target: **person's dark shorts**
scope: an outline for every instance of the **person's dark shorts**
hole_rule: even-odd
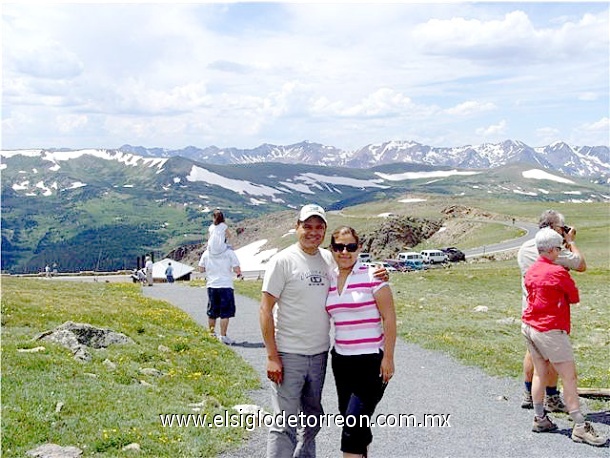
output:
[[[235,316],[236,307],[235,306],[234,292],[232,288],[207,288],[208,296],[207,316],[212,319],[223,318],[231,318]]]

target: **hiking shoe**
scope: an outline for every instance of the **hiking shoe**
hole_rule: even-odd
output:
[[[230,338],[227,336],[219,336],[219,340],[223,343],[227,345],[233,345],[234,343],[234,341]]]
[[[550,420],[546,414],[544,417],[535,416],[533,422],[532,431],[537,433],[553,431],[557,429],[557,425]]]
[[[594,446],[603,446],[607,442],[607,438],[599,435],[594,429],[590,422],[586,421],[583,425],[578,426],[574,426],[571,437],[573,441],[580,443],[585,443]]]
[[[545,398],[544,407],[547,412],[567,412],[567,409],[559,393],[552,395],[546,395]]]
[[[533,401],[532,397],[531,392],[527,391],[524,391],[521,406],[521,408],[526,409],[533,409]]]

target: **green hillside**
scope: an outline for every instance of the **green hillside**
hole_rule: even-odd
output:
[[[606,200],[606,190],[603,186],[572,179],[572,185],[550,180],[523,179],[522,171],[534,167],[525,163],[496,169],[450,173],[447,168],[410,164],[386,165],[371,169],[358,169],[273,163],[262,163],[243,165],[215,165],[199,163],[183,157],[164,159],[119,156],[114,160],[85,155],[52,164],[43,158],[16,155],[3,159],[2,184],[2,270],[11,273],[41,272],[45,265],[57,263],[60,271],[131,269],[136,266],[136,258],[150,251],[160,257],[181,246],[202,242],[209,220],[209,211],[219,206],[233,224],[278,212],[297,208],[307,202],[317,202],[330,211],[347,211],[360,218],[373,208],[383,212],[400,214],[411,205],[398,202],[407,196],[426,196],[426,203],[417,204],[420,214],[415,216],[433,219],[446,218],[432,203],[446,200],[447,205],[473,201],[498,211],[494,201],[506,201],[525,206],[575,200],[597,202]]]

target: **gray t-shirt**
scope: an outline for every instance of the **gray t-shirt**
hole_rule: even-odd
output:
[[[274,311],[275,335],[278,351],[292,354],[313,355],[328,351],[330,344],[330,321],[325,306],[330,284],[330,276],[334,263],[331,253],[327,250],[321,248],[314,256],[304,252],[297,243],[281,251],[270,260],[265,273],[262,290],[278,299]]]
[[[524,277],[526,272],[539,257],[539,253],[537,249],[535,239],[531,239],[523,243],[518,252],[517,259],[521,271],[522,281],[522,311],[527,307],[527,291],[524,284]],[[579,267],[582,261],[580,256],[563,247],[554,264],[560,265],[569,269],[575,270]]]

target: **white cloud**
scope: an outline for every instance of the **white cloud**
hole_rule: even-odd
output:
[[[496,139],[500,136],[504,136],[507,132],[507,123],[505,120],[501,120],[498,124],[492,125],[485,127],[480,128],[476,130],[477,134],[484,137],[488,137]]]
[[[392,139],[412,140],[439,146],[456,146],[492,141],[507,134],[529,144],[536,144],[541,129],[551,129],[571,137],[563,139],[579,145],[603,138],[593,125],[608,113],[608,6],[601,3],[564,4],[478,3],[417,4],[411,3],[248,3],[158,4],[135,3],[77,4],[5,4],[2,17],[3,61],[3,146],[7,148],[63,147],[76,148],[102,147],[114,148],[126,143],[175,148],[188,145],[254,147],[264,143],[289,144],[307,139],[347,149]],[[502,112],[502,123],[490,127],[489,112]]]
[[[497,108],[494,103],[488,102],[483,103],[475,101],[467,101],[448,109],[444,111],[450,115],[463,116],[467,116],[473,114],[495,110]]]
[[[584,123],[576,126],[573,131],[570,140],[574,143],[576,139],[585,139],[581,144],[592,145],[610,145],[610,117],[604,117],[598,120],[588,123]]]
[[[63,133],[68,133],[81,127],[88,123],[88,119],[86,115],[69,114],[67,115],[61,115],[57,117],[58,126],[59,130]]]
[[[558,129],[550,127],[543,127],[535,130],[535,132],[538,139],[536,145],[547,145],[559,140],[561,137],[561,133]]]
[[[578,97],[579,100],[584,101],[594,101],[598,99],[599,97],[597,93],[593,92],[587,92],[580,94]]]

